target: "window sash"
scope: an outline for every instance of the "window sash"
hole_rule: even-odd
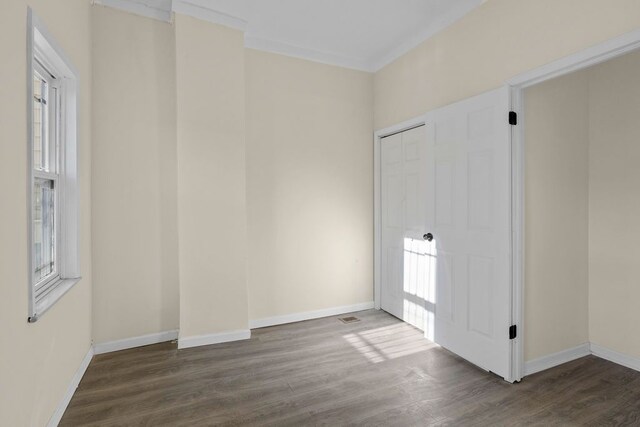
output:
[[[32,184],[32,240],[31,244],[32,258],[32,272],[34,292],[37,299],[57,281],[60,280],[61,250],[60,242],[61,220],[60,197],[62,192],[59,176],[59,161],[60,136],[59,127],[61,110],[58,97],[60,85],[54,75],[36,58],[33,63],[33,82],[34,86],[32,132],[33,179]],[[42,272],[48,262],[51,271],[43,276]],[[40,218],[38,215],[36,201],[40,199]],[[45,183],[50,183],[50,190],[46,191]],[[39,144],[35,143],[39,136]]]
[[[33,119],[32,123],[33,129],[33,165],[35,170],[49,170],[48,153],[48,142],[49,138],[48,127],[48,109],[49,87],[46,80],[38,70],[34,67],[33,80],[34,94],[32,99],[33,111]]]
[[[47,176],[51,174],[40,174],[34,178],[33,203],[33,241],[32,245],[33,257],[33,268],[34,286],[37,297],[48,284],[60,278],[59,269],[60,262],[59,245],[59,228],[60,221],[59,208],[59,192],[57,176]],[[51,271],[44,275],[40,272],[48,263]],[[40,213],[38,216],[38,204]],[[40,203],[35,202],[39,199]]]
[[[29,103],[28,114],[28,183],[27,188],[28,236],[29,240],[27,257],[29,266],[28,272],[29,303],[28,322],[35,322],[76,284],[81,280],[79,252],[80,247],[79,230],[78,131],[78,72],[60,47],[31,8],[27,8],[27,98]],[[49,193],[55,215],[44,215],[51,220],[47,233],[53,228],[55,235],[55,271],[45,277],[37,276],[33,251],[35,247],[34,218],[34,194],[36,184],[56,190]],[[41,162],[34,162],[34,109],[32,104],[34,100],[34,71],[48,84],[48,90],[41,96],[48,106],[41,110],[41,114],[49,113],[39,123],[47,123],[47,128],[42,132],[49,140],[44,142],[44,150],[39,151]],[[50,250],[45,256],[52,255]]]
[[[38,94],[34,89],[33,101],[35,110],[35,103],[40,103],[40,126],[38,130],[41,142],[41,147],[40,161],[36,164],[35,157],[35,145],[33,146],[34,153],[32,154],[34,158],[33,166],[35,171],[39,171],[59,173],[60,123],[60,98],[59,94],[61,86],[60,80],[55,77],[36,57],[33,62],[34,86],[36,82],[36,75],[43,83]],[[34,135],[32,136],[35,144],[35,127],[34,128]],[[34,112],[34,125],[36,117]]]

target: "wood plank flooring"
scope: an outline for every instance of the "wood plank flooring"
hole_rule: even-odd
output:
[[[60,426],[194,426],[227,425],[292,426],[323,425],[409,426],[416,425],[497,426],[533,425],[556,426],[585,425],[640,425],[640,373],[591,356],[528,377],[518,384],[509,384],[424,339],[420,331],[381,311],[371,310],[353,314],[362,320],[345,325],[334,317],[254,330],[250,340],[177,351],[175,343],[167,343],[96,356],[91,363],[62,420]]]

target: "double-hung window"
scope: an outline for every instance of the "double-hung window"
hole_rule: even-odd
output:
[[[59,117],[60,109],[58,103],[58,79],[41,64],[35,60],[33,70],[33,95],[32,99],[33,111],[33,137],[33,171],[32,212],[33,239],[32,244],[33,256],[33,280],[36,296],[47,291],[60,278],[59,271],[60,258],[59,239],[60,224],[59,195],[60,182],[59,175]]]
[[[77,72],[30,8],[28,14],[28,76],[27,80],[28,112],[28,175],[29,297],[29,321],[34,322],[70,289],[79,279],[78,198],[77,140]]]

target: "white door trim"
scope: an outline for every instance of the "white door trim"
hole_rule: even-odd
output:
[[[512,128],[512,187],[513,195],[512,199],[513,209],[512,215],[513,227],[513,263],[512,267],[513,277],[513,300],[512,305],[513,320],[518,330],[518,336],[514,344],[513,358],[512,363],[514,380],[519,381],[526,375],[523,349],[524,337],[524,279],[525,217],[524,206],[525,192],[524,183],[525,165],[524,142],[524,100],[523,95],[524,89],[542,82],[601,63],[640,48],[640,29],[619,36],[550,63],[518,75],[506,82],[511,87],[512,101],[512,110],[518,114],[518,125]]]
[[[512,78],[507,82],[510,86],[515,87],[525,88],[550,79],[589,67],[630,52],[636,49],[640,48],[640,29],[638,29],[606,41],[573,54],[520,74]]]
[[[414,128],[426,124],[426,115],[422,115],[396,125],[379,130],[374,133],[374,299],[375,309],[381,309],[381,248],[382,238],[381,231],[382,227],[381,220],[381,142],[382,138]]]

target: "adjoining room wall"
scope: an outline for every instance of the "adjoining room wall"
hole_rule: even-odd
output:
[[[173,25],[108,8],[96,6],[92,8],[93,108],[92,204],[93,222],[93,334],[94,342],[101,343],[179,329],[176,143],[175,74],[175,50]]]
[[[640,52],[634,52],[588,69],[534,86],[525,91],[526,175],[526,359],[529,360],[588,342],[633,358],[640,358],[640,344],[636,338],[636,326],[640,321],[636,303],[640,298],[638,283],[640,250],[637,243],[640,239],[640,226],[637,220],[640,216],[640,147],[638,143],[640,133]]]
[[[372,123],[373,91],[371,74],[255,50],[246,49],[247,109],[247,171],[249,283],[249,317],[253,320],[373,301],[373,164]]]
[[[588,320],[588,258],[589,138],[588,71],[580,71],[529,88],[524,92],[525,106],[525,281],[525,361],[531,360],[581,345],[589,341]]]
[[[0,306],[0,320],[5,338],[0,346],[0,424],[8,426],[44,426],[50,420],[91,346],[91,276],[91,81],[92,77],[91,56],[90,2],[83,0],[66,0],[63,7],[57,2],[46,0],[3,0],[0,15],[0,50],[3,60],[0,69],[0,156],[2,163],[0,174],[3,183],[3,196],[0,207],[0,269],[2,276]],[[82,279],[34,324],[27,323],[28,305],[27,179],[27,71],[26,26],[28,5],[33,9],[79,72],[79,137],[80,209],[80,253]]]
[[[180,338],[248,329],[246,200],[245,125],[245,78],[243,32],[179,14],[175,14],[176,48],[178,197],[180,303]]]
[[[589,230],[589,317],[590,342],[629,356],[640,358],[640,341],[638,337],[640,289],[640,89],[640,52],[635,52],[599,65],[590,70],[589,88],[590,98],[590,109]]]

